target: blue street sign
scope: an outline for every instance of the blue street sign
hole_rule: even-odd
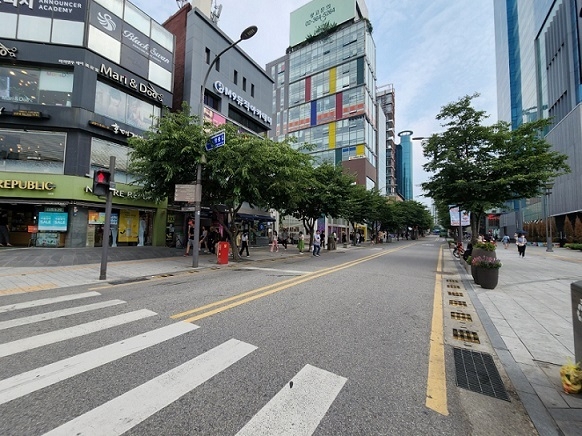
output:
[[[216,148],[223,146],[225,143],[225,131],[221,131],[211,136],[209,140],[206,144],[206,151],[210,151]]]

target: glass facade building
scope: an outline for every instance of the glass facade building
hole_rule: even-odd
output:
[[[357,175],[357,183],[386,190],[386,167],[385,139],[382,145],[382,153],[378,153],[378,106],[376,102],[375,45],[371,34],[369,21],[363,14],[365,7],[360,0],[343,0],[341,7],[352,8],[354,13],[346,20],[289,48],[285,56],[268,64],[267,69],[275,84],[273,91],[273,118],[274,126],[270,134],[273,139],[281,140],[287,137],[296,137],[298,145],[306,143],[313,144],[314,148],[311,152],[317,162],[330,162],[336,165],[342,165]],[[314,11],[321,10],[319,0],[315,0],[304,7],[312,7]],[[377,170],[382,165],[381,181]]]
[[[498,102],[498,118],[509,123],[515,129],[523,123],[542,118],[551,118],[552,124],[546,133],[546,140],[551,144],[553,149],[568,156],[568,162],[572,173],[555,178],[551,196],[547,198],[549,214],[555,219],[558,232],[562,232],[566,216],[573,224],[577,217],[582,216],[582,196],[579,189],[582,172],[581,62],[582,0],[494,0],[495,20]],[[507,207],[508,211],[500,216],[500,227],[509,235],[526,222],[543,219],[543,205],[544,197],[540,196],[515,202]]]

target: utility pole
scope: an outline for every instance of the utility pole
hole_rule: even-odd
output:
[[[115,189],[114,177],[115,169],[115,156],[110,156],[109,173],[110,171],[110,184],[106,196],[106,208],[104,228],[103,235],[101,264],[99,280],[106,280],[107,264],[108,251],[109,245],[110,223],[112,211],[112,205],[113,189]]]

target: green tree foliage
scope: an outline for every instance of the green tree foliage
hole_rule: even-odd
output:
[[[329,163],[324,163],[319,166],[306,171],[302,179],[302,184],[296,188],[297,193],[296,200],[291,202],[285,207],[277,208],[285,214],[289,214],[301,220],[306,231],[310,236],[309,246],[312,242],[316,223],[319,218],[327,215],[337,217],[341,216],[345,206],[345,200],[354,178],[342,172],[342,167],[337,167]]]
[[[304,198],[312,170],[311,158],[286,142],[278,143],[265,138],[241,133],[232,125],[214,126],[208,123],[202,128],[198,123],[197,117],[190,115],[190,109],[185,103],[181,112],[167,113],[160,121],[157,131],[147,132],[144,138],[133,138],[130,144],[134,147],[131,157],[131,170],[138,175],[137,183],[143,186],[144,191],[156,197],[174,199],[175,184],[187,184],[195,182],[197,166],[204,154],[206,159],[202,174],[202,201],[217,212],[227,210],[228,223],[224,222],[221,212],[216,215],[227,232],[232,246],[236,248],[236,236],[240,230],[235,225],[235,218],[243,203],[247,202],[254,207],[284,210],[297,204]],[[225,130],[226,145],[209,151],[204,150],[207,139],[218,130]],[[238,250],[234,249],[233,253],[237,256]]]
[[[404,233],[407,228],[418,229],[422,230],[431,228],[433,222],[433,218],[429,211],[423,203],[412,200],[406,201],[390,201],[383,210],[383,214],[381,219],[382,225],[382,229],[395,233]]]
[[[501,122],[488,126],[483,124],[488,117],[484,111],[479,111],[472,107],[472,102],[479,94],[474,94],[444,106],[436,118],[444,129],[442,133],[432,135],[424,145],[423,153],[428,162],[422,167],[432,175],[429,180],[421,185],[427,196],[438,202],[454,205],[471,212],[471,229],[474,240],[478,235],[478,224],[485,211],[494,207],[501,207],[507,201],[514,199],[535,197],[541,194],[545,183],[569,171],[566,155],[550,150],[551,146],[541,134],[550,124],[550,120],[544,119],[523,124],[515,130],[510,130],[509,123]]]

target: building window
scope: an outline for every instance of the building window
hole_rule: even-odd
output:
[[[73,87],[73,71],[56,70],[16,67],[9,66],[5,67],[0,66],[0,101],[5,101],[15,103],[40,104],[50,106],[71,106],[71,98]]]
[[[242,85],[243,91],[246,91],[247,83],[247,81],[245,77],[243,77],[243,80]]]
[[[220,72],[220,58],[216,58],[215,66],[215,70],[218,72]]]
[[[161,108],[127,94],[102,82],[97,82],[95,101],[95,112],[117,121],[125,123],[143,130],[148,130],[155,121],[156,124],[161,114]]]
[[[255,85],[253,84],[251,84],[251,97],[254,97],[255,87]]]
[[[234,71],[233,81],[235,85],[238,84],[238,72],[239,71],[235,70]]]
[[[210,64],[210,50],[209,48],[205,48],[205,60],[206,64]]]
[[[4,171],[11,172],[20,172],[58,174],[64,174],[64,161],[66,137],[65,133],[56,132],[32,131],[0,129],[0,172]]]

